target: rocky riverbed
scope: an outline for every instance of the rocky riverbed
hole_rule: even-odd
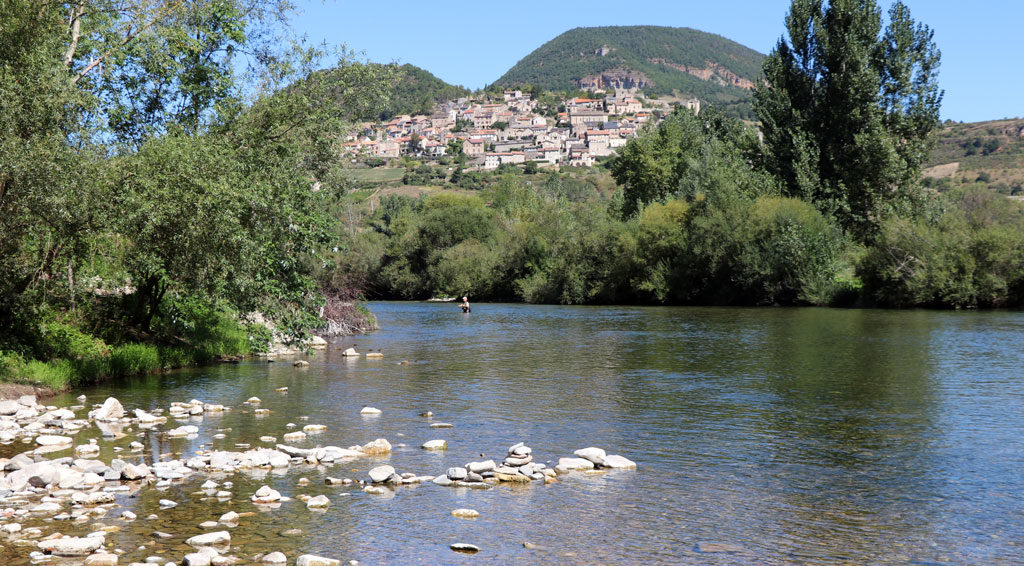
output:
[[[280,532],[295,541],[275,549],[231,537],[237,526],[287,507],[300,506],[308,513],[331,513],[331,504],[344,497],[393,497],[422,484],[451,489],[486,490],[501,485],[557,485],[560,476],[572,473],[594,474],[611,469],[634,469],[636,463],[596,447],[580,448],[574,454],[541,461],[532,448],[521,442],[510,445],[502,459],[481,459],[443,470],[430,469],[430,454],[447,449],[446,439],[433,439],[422,444],[423,468],[399,471],[385,462],[395,446],[383,437],[344,447],[319,444],[316,438],[330,428],[324,424],[293,424],[251,439],[238,439],[231,448],[201,445],[190,453],[175,450],[177,441],[195,439],[207,424],[203,418],[241,410],[255,420],[268,413],[255,395],[236,408],[198,400],[172,402],[168,407],[125,407],[113,396],[91,406],[83,395],[75,406],[45,406],[30,394],[15,400],[0,400],[0,440],[8,457],[0,458],[0,544],[20,563],[71,563],[98,566],[122,564],[218,565],[251,563],[335,566],[344,558],[355,564],[357,557],[316,555],[304,551],[304,531],[293,528]],[[178,513],[185,506],[199,506],[193,516],[208,515],[208,520],[193,524],[170,523],[162,515]],[[294,497],[289,497],[261,481],[269,475],[294,481]],[[472,520],[481,514],[472,508],[450,510],[451,516]],[[451,543],[453,552],[476,552],[471,540]],[[313,471],[324,479],[315,483],[304,477]],[[374,418],[387,418],[379,410],[363,411]],[[212,439],[224,439],[224,432],[214,432]]]

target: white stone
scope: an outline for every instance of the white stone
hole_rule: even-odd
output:
[[[307,508],[323,508],[328,506],[330,502],[327,496],[323,495],[319,495],[311,498],[306,502]]]
[[[97,554],[92,554],[86,557],[84,561],[84,566],[117,566],[120,557],[116,554],[106,553],[95,553]]]
[[[262,557],[261,562],[268,564],[285,564],[287,561],[287,557],[283,553],[279,552],[272,552]]]
[[[637,467],[636,463],[620,455],[609,455],[604,458],[603,466],[608,468],[621,469],[634,469]]]
[[[102,547],[104,540],[102,537],[63,537],[65,538],[47,540],[38,542],[37,546],[41,551],[58,556],[84,556],[88,555]]]
[[[423,449],[434,451],[447,450],[447,442],[442,439],[436,439],[434,440],[430,440],[424,443],[422,446]]]
[[[194,536],[184,541],[189,545],[194,547],[213,546],[224,546],[230,544],[231,537],[229,531],[218,531]]]
[[[250,498],[254,503],[261,504],[277,502],[281,500],[281,494],[268,486],[264,485]]]
[[[166,422],[166,418],[156,416],[141,409],[137,409],[133,412],[140,423],[145,423],[149,424],[161,422]]]
[[[125,412],[123,406],[116,398],[108,397],[104,402],[100,408],[89,413],[89,416],[95,420],[118,420],[125,416]]]
[[[36,443],[42,446],[57,446],[69,444],[73,442],[72,438],[64,436],[48,435],[41,435],[36,437]]]
[[[386,481],[389,478],[395,473],[395,469],[389,465],[384,465],[373,468],[369,472],[369,477],[374,483],[378,483]]]
[[[211,566],[213,559],[219,557],[219,555],[217,551],[210,547],[203,547],[194,553],[186,554],[182,562],[183,566]]]
[[[606,451],[600,448],[594,447],[589,447],[574,451],[575,456],[586,459],[599,466],[602,465],[606,456]]]
[[[283,435],[283,440],[287,442],[298,442],[302,441],[306,439],[306,433],[299,431],[287,433]]]
[[[343,351],[341,355],[345,357],[357,357],[361,355],[355,350],[356,349],[350,347]]]
[[[559,459],[558,467],[568,470],[585,470],[594,469],[594,463],[589,460],[581,458],[566,458],[564,457]]]
[[[386,439],[380,438],[361,446],[359,451],[369,455],[380,455],[390,453],[392,450],[392,446]]]
[[[476,518],[480,516],[480,513],[476,510],[464,508],[456,509],[451,511],[451,515],[455,517],[462,518]]]
[[[238,523],[240,516],[237,512],[229,511],[221,516],[218,521],[224,524],[233,524]]]
[[[295,566],[340,566],[340,560],[332,559],[314,555],[300,555],[296,560]]]
[[[487,461],[475,462],[470,462],[465,465],[467,470],[478,474],[489,471],[493,471],[497,467],[495,462],[492,460],[485,460]]]
[[[311,424],[303,427],[303,432],[310,434],[316,434],[321,433],[327,430],[327,426],[319,424]]]
[[[360,414],[365,415],[377,415],[382,413],[382,410],[370,406],[366,406],[361,409]]]

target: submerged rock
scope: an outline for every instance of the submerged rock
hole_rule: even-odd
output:
[[[386,439],[380,438],[361,446],[360,451],[368,455],[378,455],[387,454],[392,451],[392,446]]]
[[[299,556],[296,560],[295,566],[340,566],[340,560],[332,559],[315,555],[310,555],[308,554]]]
[[[623,469],[634,469],[637,467],[636,463],[620,455],[609,455],[604,458],[603,466],[608,468]]]
[[[207,533],[191,537],[184,542],[189,545],[194,547],[215,546],[225,546],[230,544],[231,537],[229,531],[217,531],[215,532]]]
[[[313,497],[306,502],[307,508],[324,508],[329,506],[330,502],[328,497],[324,495],[319,495],[314,497]]]
[[[449,546],[453,551],[462,553],[473,554],[477,553],[481,550],[478,546],[466,543],[454,543]]]
[[[287,557],[283,553],[279,552],[271,552],[262,557],[261,562],[268,564],[285,564],[287,561]]]
[[[424,443],[421,447],[426,450],[436,451],[447,450],[447,442],[444,440],[438,439],[436,440],[430,440]]]
[[[88,537],[69,537],[40,541],[37,545],[41,551],[58,556],[72,557],[77,556],[86,556],[101,548],[104,541],[103,537],[95,536]]]
[[[476,510],[464,508],[459,508],[451,511],[451,515],[455,517],[462,518],[476,518],[480,516],[480,513]]]
[[[366,406],[361,409],[360,414],[365,415],[377,415],[382,414],[382,410],[370,406]]]

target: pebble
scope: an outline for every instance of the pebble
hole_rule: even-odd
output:
[[[478,553],[481,549],[477,546],[472,544],[464,543],[454,543],[450,545],[451,550],[462,553],[473,554]]]
[[[447,441],[440,439],[430,440],[424,443],[421,447],[426,450],[436,451],[447,450]]]
[[[159,502],[160,507],[166,509],[175,507],[179,504],[171,500],[165,499],[160,499]]]
[[[370,406],[366,406],[361,409],[360,414],[365,415],[377,415],[382,414],[382,410]]]
[[[455,517],[462,518],[476,518],[480,516],[479,512],[475,510],[466,508],[459,508],[451,511],[451,515]]]
[[[261,562],[268,564],[285,564],[287,561],[287,557],[283,553],[274,551],[262,557]]]
[[[437,423],[432,423],[428,426],[431,428],[437,429],[444,428],[452,428],[455,426],[454,425],[450,423],[440,422],[435,422]]]

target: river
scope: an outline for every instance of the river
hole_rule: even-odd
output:
[[[180,539],[153,542],[152,531],[199,534],[198,524],[230,510],[257,511],[247,498],[264,483],[288,496],[328,494],[331,506],[317,514],[296,501],[246,517],[232,531],[233,553],[246,559],[259,552],[310,553],[368,564],[636,564],[1024,564],[1024,314],[1017,312],[961,312],[795,309],[584,307],[478,304],[466,315],[453,304],[383,302],[370,305],[383,330],[333,342],[328,350],[309,357],[310,367],[255,361],[176,371],[86,389],[90,404],[114,395],[128,408],[152,409],[195,398],[232,407],[232,411],[198,420],[199,438],[173,440],[155,432],[143,433],[147,459],[211,447],[225,449],[314,423],[329,428],[301,444],[350,446],[385,437],[396,447],[390,457],[328,467],[292,467],[288,472],[214,478],[235,481],[229,502],[204,499],[197,487],[208,478],[200,474],[164,490],[148,489],[118,502],[140,516],[108,541],[127,551],[123,564],[155,555],[179,562],[187,549]],[[517,441],[532,446],[536,460],[554,462],[579,448],[597,446],[635,461],[638,469],[563,475],[553,484],[502,485],[486,490],[443,487],[428,483],[372,495],[353,487],[323,485],[326,476],[364,478],[368,469],[385,461],[401,472],[436,475],[472,460],[499,458]],[[382,360],[343,358],[340,351],[352,345],[361,352],[382,350]],[[258,418],[243,401],[258,395],[271,414]],[[463,556],[448,549],[456,541],[480,546],[480,554]],[[449,450],[429,453],[419,446],[429,439],[446,439]],[[135,435],[116,441],[103,441],[105,462]],[[482,516],[469,520],[450,516],[453,508],[475,508]],[[181,502],[175,509],[158,510],[158,498]],[[359,414],[367,404],[383,411],[375,417]],[[70,394],[51,402],[62,407],[76,403]],[[89,532],[89,527],[67,525],[62,532]],[[15,564],[23,553],[0,552]],[[428,428],[440,420],[454,428]]]

